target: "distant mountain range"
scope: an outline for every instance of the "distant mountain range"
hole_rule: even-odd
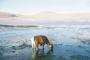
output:
[[[45,24],[90,24],[90,13],[59,13],[47,11],[43,11],[45,12],[40,12],[36,14],[30,15],[24,15],[16,14],[5,12],[0,12],[0,24],[10,24],[19,25],[17,24],[22,25],[26,25],[39,24],[39,25],[42,24],[40,25]]]
[[[67,18],[74,17],[90,17],[90,13],[59,13],[47,11],[43,11],[45,12],[40,12],[36,14],[30,15],[21,15],[12,13],[4,12],[0,12],[0,18],[5,18],[12,17],[16,17],[29,18],[38,19],[51,18],[59,18],[63,17],[61,18],[65,17],[69,17]]]
[[[17,15],[12,13],[4,12],[0,12],[0,18],[6,18],[13,17],[17,17]]]
[[[41,12],[31,15],[21,16],[23,17],[35,19],[56,19],[67,18],[65,19],[70,18],[77,18],[86,17],[90,17],[90,13],[87,12],[87,13],[82,12],[84,13],[59,13],[47,11],[43,11],[45,12]]]

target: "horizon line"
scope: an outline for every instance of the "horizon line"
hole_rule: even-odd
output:
[[[60,14],[58,13],[65,14],[72,14],[85,13],[90,13],[90,11],[41,11],[29,12],[31,11],[27,12],[23,12],[15,11],[17,12],[12,11],[8,11],[0,10],[0,12],[13,13],[14,14],[27,15],[32,15],[45,12],[48,13],[46,12],[50,13],[48,12],[53,13],[55,13]]]

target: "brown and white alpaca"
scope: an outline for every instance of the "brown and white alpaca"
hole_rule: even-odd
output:
[[[53,48],[53,44],[52,43],[46,36],[42,35],[37,35],[31,38],[32,48],[38,49],[39,46],[43,46],[44,49],[44,45],[47,44],[48,48],[52,48],[51,49]]]

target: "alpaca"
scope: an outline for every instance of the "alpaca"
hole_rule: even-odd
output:
[[[43,46],[43,50],[44,49],[44,45],[47,44],[48,48],[52,48],[51,49],[53,48],[53,44],[51,42],[46,36],[42,35],[37,35],[31,38],[32,45],[32,48],[38,49],[39,46]]]

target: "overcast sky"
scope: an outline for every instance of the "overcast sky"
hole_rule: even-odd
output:
[[[90,0],[0,0],[0,11],[3,11],[17,13],[26,14],[33,13],[31,14],[36,13],[42,11],[47,11],[62,12],[90,12]]]

